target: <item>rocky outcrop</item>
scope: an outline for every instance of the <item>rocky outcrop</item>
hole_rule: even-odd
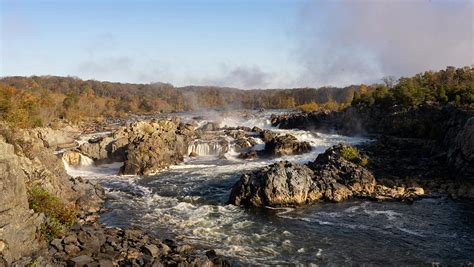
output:
[[[467,178],[470,183],[474,184],[474,117],[470,117],[465,124],[458,133],[452,142],[452,144],[449,148],[447,157],[450,164],[456,173],[456,174]]]
[[[244,174],[238,182],[234,186],[231,193],[229,202],[235,205],[256,206],[274,206],[297,205],[306,203],[312,182],[312,172],[308,167],[288,162],[279,162],[263,169],[249,174]]]
[[[128,141],[126,159],[123,166],[120,170],[121,174],[134,174],[147,175],[158,171],[171,165],[177,164],[182,162],[184,157],[188,151],[188,145],[190,141],[190,136],[180,134],[179,123],[169,120],[160,120],[162,121],[143,122],[139,122],[123,128],[114,134],[116,140],[126,138]]]
[[[295,137],[289,134],[285,134],[287,135],[277,136],[272,138],[266,142],[265,147],[264,153],[271,156],[277,156],[277,157],[285,155],[292,155],[305,153],[311,151],[311,145],[307,142],[301,142]]]
[[[121,128],[115,132],[110,136],[98,139],[93,139],[77,148],[79,152],[93,159],[98,164],[110,162],[125,162],[119,174],[131,174],[148,175],[156,172],[171,165],[177,164],[183,161],[183,157],[188,154],[188,145],[194,136],[194,127],[190,124],[183,124],[174,119],[169,120],[162,120],[140,121]]]
[[[312,186],[311,200],[317,200],[321,199],[338,202],[353,197],[368,197],[373,193],[376,182],[372,173],[362,166],[346,159],[343,154],[345,149],[352,149],[348,145],[339,144],[328,149],[322,154],[318,155],[315,161],[307,164],[314,172],[314,182]]]
[[[412,200],[424,194],[423,188],[389,187],[377,184],[376,180],[371,172],[355,160],[345,158],[344,150],[350,147],[346,145],[340,144],[330,148],[318,156],[315,161],[304,165],[287,162],[280,162],[242,176],[232,189],[229,201],[231,204],[249,206],[291,206],[300,205],[323,201],[339,202],[351,198],[364,198],[384,200],[390,199],[395,200]]]
[[[75,141],[81,132],[79,129],[70,125],[59,125],[60,129],[44,128],[36,128],[32,130],[32,133],[36,134],[39,139],[43,141],[45,147],[53,149],[70,147],[74,147],[77,143]]]
[[[271,123],[284,129],[293,128],[334,132],[349,135],[372,134],[419,140],[426,143],[431,142],[430,147],[432,154],[438,154],[437,162],[444,166],[449,165],[443,172],[451,179],[474,184],[474,176],[473,161],[474,155],[472,146],[473,140],[473,128],[474,109],[464,109],[450,105],[438,105],[430,103],[426,103],[407,109],[400,106],[394,106],[390,108],[383,108],[378,106],[364,107],[350,107],[340,112],[327,112],[297,113],[272,116]],[[418,154],[418,149],[407,150],[407,155],[399,159],[409,158],[411,154]]]
[[[7,144],[0,135],[0,172],[2,173],[0,180],[0,267],[17,260],[25,255],[29,255],[39,250],[41,245],[36,236],[41,224],[45,220],[41,214],[35,214],[29,209],[26,184],[27,178],[21,169],[19,157],[15,155],[14,148],[11,144]]]
[[[101,188],[88,182],[68,176],[64,169],[61,159],[56,156],[51,148],[46,147],[43,141],[34,132],[20,129],[12,129],[6,125],[0,123],[0,170],[2,174],[0,178],[0,232],[0,263],[5,262],[10,263],[22,257],[37,253],[41,246],[38,231],[45,220],[42,213],[35,213],[29,209],[27,192],[30,188],[40,187],[66,204],[76,206],[82,215],[97,211],[102,201],[103,192]]]

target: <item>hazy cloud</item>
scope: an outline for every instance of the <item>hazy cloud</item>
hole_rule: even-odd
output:
[[[129,76],[129,75],[134,63],[132,59],[123,55],[122,57],[110,57],[98,58],[94,60],[88,60],[81,63],[78,67],[78,71],[88,77],[96,79],[110,79],[114,80],[121,76]]]
[[[223,65],[220,74],[217,74],[215,77],[202,80],[201,83],[206,84],[234,87],[243,89],[264,88],[268,86],[272,74],[262,71],[260,67],[256,66],[244,66],[230,67]]]
[[[410,75],[429,69],[443,69],[448,65],[461,66],[474,64],[473,39],[474,34],[473,23],[473,1],[468,1],[362,1],[311,1],[302,8],[295,35],[298,45],[296,56],[303,70],[300,79],[302,83],[343,85],[350,83],[376,80],[385,75]]]

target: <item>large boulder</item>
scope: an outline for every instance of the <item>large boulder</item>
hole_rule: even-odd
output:
[[[279,162],[249,174],[244,174],[232,189],[229,202],[235,205],[256,206],[276,206],[299,205],[306,203],[311,185],[313,172],[307,166],[295,164],[287,161],[285,162]]]
[[[171,165],[177,164],[183,161],[184,157],[187,153],[190,136],[182,134],[183,130],[178,122],[171,120],[161,120],[159,121],[143,122],[138,122],[123,128],[113,135],[118,140],[126,138],[129,142],[126,148],[126,159],[123,166],[120,171],[121,174],[131,174],[148,175],[156,172]]]
[[[357,162],[361,160],[353,147],[343,144],[338,144],[328,149],[322,154],[318,155],[315,161],[307,165],[314,171],[314,175],[311,196],[312,200],[317,200],[321,199],[338,202],[354,196],[361,197],[369,197],[374,191],[376,183],[375,178],[371,172]],[[347,156],[348,153],[351,157]]]
[[[264,153],[268,155],[275,156],[292,155],[305,153],[311,151],[311,146],[307,141],[302,142],[298,141],[298,139],[292,135],[288,134],[274,137],[267,142],[266,141]]]

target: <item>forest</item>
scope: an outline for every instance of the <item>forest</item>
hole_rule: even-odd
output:
[[[342,88],[333,87],[251,90],[210,86],[196,86],[176,87],[167,83],[138,84],[106,82],[91,80],[86,81],[73,77],[41,76],[22,77],[18,76],[0,78],[0,119],[18,127],[30,127],[45,126],[58,119],[65,119],[75,123],[82,121],[105,117],[124,116],[128,114],[149,114],[207,109],[267,109],[280,108],[287,109],[298,108],[304,111],[314,111],[320,109],[342,109],[352,105],[360,107],[376,105],[387,108],[394,105],[413,107],[425,102],[450,103],[457,105],[469,105],[474,103],[474,69],[470,67],[447,67],[446,70],[424,72],[411,77],[403,77],[398,80],[386,76],[380,84],[366,85],[355,85]]]

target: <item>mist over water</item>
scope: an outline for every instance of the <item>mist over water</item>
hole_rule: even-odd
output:
[[[301,141],[309,141],[313,149],[310,153],[273,159],[242,160],[237,158],[231,140],[224,156],[220,155],[223,149],[216,144],[199,144],[189,148],[193,151],[201,151],[196,158],[187,158],[185,162],[148,177],[116,176],[120,164],[114,164],[84,167],[80,169],[67,169],[70,174],[98,181],[106,188],[108,198],[104,206],[109,210],[101,215],[101,222],[108,226],[130,227],[138,226],[162,238],[170,237],[193,245],[203,253],[208,249],[213,249],[240,265],[259,264],[299,264],[340,265],[370,263],[376,265],[424,265],[434,263],[446,265],[456,265],[474,258],[473,235],[474,202],[455,202],[442,196],[422,199],[411,204],[396,202],[374,202],[355,200],[342,203],[327,203],[301,208],[274,208],[246,209],[227,204],[232,185],[239,179],[242,173],[260,168],[280,160],[288,160],[302,163],[314,160],[316,156],[330,146],[339,142],[358,143],[368,140],[361,138],[355,138],[297,130],[271,129],[282,134],[291,133]],[[253,113],[248,116],[212,114],[212,118],[201,115],[199,124],[203,125],[208,119],[219,122],[221,126],[240,126],[269,128],[269,113]],[[191,120],[197,114],[179,114],[185,120]],[[261,142],[255,146],[263,148]]]

